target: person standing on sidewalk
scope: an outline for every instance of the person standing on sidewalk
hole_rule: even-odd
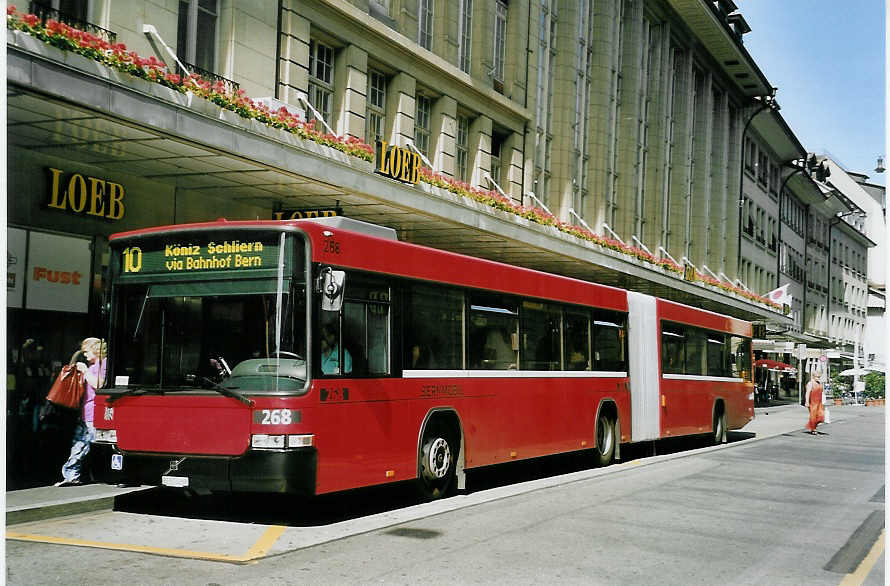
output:
[[[823,387],[821,383],[822,370],[817,368],[812,374],[806,388],[806,405],[809,410],[809,419],[806,425],[807,432],[813,435],[818,435],[816,428],[818,424],[824,422],[823,391]]]
[[[98,338],[85,338],[81,344],[81,349],[89,363],[77,362],[77,369],[84,374],[85,386],[84,402],[81,413],[81,417],[76,426],[69,458],[62,468],[63,480],[57,482],[54,486],[72,486],[82,484],[81,471],[83,463],[90,449],[91,441],[95,438],[94,417],[94,405],[96,390],[104,384],[106,369],[106,361],[107,347],[105,341]]]

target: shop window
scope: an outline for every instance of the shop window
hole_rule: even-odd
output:
[[[433,12],[433,6],[434,0],[419,0],[418,13],[418,43],[424,48],[428,50],[432,50]]]
[[[216,59],[218,6],[216,0],[179,0],[179,6],[177,36],[177,56],[183,61],[211,73],[215,73]]]
[[[468,182],[469,158],[469,117],[458,115],[457,120],[456,153],[456,178],[461,181]]]
[[[460,29],[459,33],[458,62],[459,68],[466,73],[470,73],[471,57],[472,31],[472,22],[473,0],[460,0],[460,4],[459,25]]]
[[[419,93],[416,97],[415,132],[415,146],[425,157],[429,158],[429,152],[431,129],[431,99]]]
[[[366,118],[367,124],[366,138],[369,143],[373,145],[378,141],[384,140],[386,130],[385,119],[386,77],[381,73],[374,70],[369,70],[368,75],[368,93]]]
[[[505,56],[506,50],[507,10],[507,3],[503,0],[497,0],[494,35],[493,75],[494,89],[499,92],[503,93]]]
[[[324,121],[330,125],[331,121],[333,94],[333,74],[334,52],[333,48],[317,41],[311,39],[310,44],[309,67],[309,102],[318,112]],[[307,112],[307,118],[311,121],[317,118],[313,112]]]

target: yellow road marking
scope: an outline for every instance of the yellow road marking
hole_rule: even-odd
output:
[[[95,541],[21,533],[8,531],[6,537],[14,540],[86,547],[143,553],[173,557],[244,564],[253,561],[264,556],[268,550],[283,533],[287,527],[281,526],[270,526],[257,542],[243,556],[179,549]]]
[[[867,555],[853,573],[847,574],[840,583],[840,586],[858,586],[862,584],[866,578],[884,550],[885,530],[882,530],[877,540]]]
[[[271,547],[278,539],[282,535],[286,528],[285,526],[270,526],[261,537],[248,551],[245,557],[249,559],[255,559],[264,556]]]

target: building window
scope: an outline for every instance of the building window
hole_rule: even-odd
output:
[[[494,65],[493,72],[494,80],[500,83],[500,91],[503,91],[505,54],[506,48],[507,5],[504,0],[497,0],[494,36],[494,50],[493,61]]]
[[[472,0],[461,0],[461,6],[459,18],[459,41],[458,54],[459,68],[466,73],[470,73],[471,55],[472,29],[472,16],[473,4]]]
[[[56,11],[62,14],[57,15],[48,15],[48,18],[56,18],[61,21],[74,26],[76,23],[69,23],[68,20],[73,19],[85,24],[88,20],[88,0],[38,0],[30,2],[32,7],[28,10],[41,16],[41,9],[47,9]]]
[[[373,145],[379,140],[384,140],[385,126],[385,100],[386,80],[383,74],[374,70],[369,70],[368,75],[368,85],[366,121],[367,125],[366,138],[369,143]]]
[[[177,37],[177,55],[180,60],[209,72],[215,72],[216,48],[216,25],[218,13],[216,0],[179,0],[179,7]]]
[[[431,129],[431,101],[428,97],[421,95],[417,95],[416,100],[415,131],[415,146],[425,157],[429,158],[429,149]]]
[[[330,124],[332,110],[333,88],[333,68],[334,52],[332,48],[316,41],[311,39],[310,44],[309,67],[309,102],[318,112],[326,123]],[[308,112],[307,117],[310,121],[316,118],[313,112]]]
[[[491,139],[490,176],[499,186],[501,183],[501,169],[502,161],[501,157],[502,149],[502,139],[496,135],[493,135]]]
[[[458,115],[457,120],[456,151],[456,177],[461,181],[468,182],[468,155],[469,119],[465,116]]]
[[[428,50],[432,50],[433,10],[433,0],[420,0],[418,10],[418,43],[424,48]]]

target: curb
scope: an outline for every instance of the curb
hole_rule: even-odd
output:
[[[108,496],[95,499],[82,499],[45,504],[37,507],[24,506],[7,509],[6,516],[6,525],[8,526],[52,518],[113,509],[115,496]]]

